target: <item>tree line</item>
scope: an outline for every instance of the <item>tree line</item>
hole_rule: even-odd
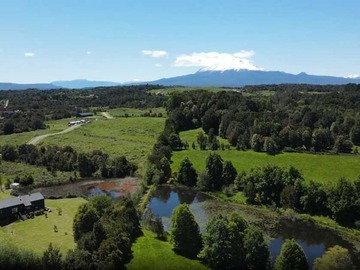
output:
[[[159,89],[164,87],[157,85],[138,85],[136,86],[126,86],[104,87],[76,90],[57,89],[53,90],[40,90],[32,89],[28,90],[6,91],[0,91],[0,100],[9,100],[9,104],[6,110],[3,114],[4,118],[0,123],[0,135],[25,132],[46,128],[46,121],[74,117],[80,112],[96,112],[91,108],[100,107],[108,107],[112,108],[121,107],[148,108],[161,107],[166,98],[161,95],[150,94],[147,90]]]
[[[78,172],[80,177],[90,177],[96,175],[105,178],[123,177],[133,175],[137,169],[137,165],[127,160],[125,156],[121,156],[110,159],[107,154],[99,150],[94,150],[89,153],[78,153],[75,149],[70,146],[58,147],[60,146],[41,146],[40,148],[33,145],[24,144],[16,146],[6,144],[1,147],[0,151],[3,160],[13,162],[20,162],[41,167],[46,167],[48,171],[56,174],[56,171],[74,172],[74,177],[70,177],[69,182],[76,180]],[[23,182],[28,185],[33,183],[27,182]],[[39,183],[43,185],[44,183]]]
[[[270,253],[268,247],[261,230],[251,225],[238,214],[234,212],[229,216],[219,214],[211,219],[207,225],[204,234],[200,234],[199,227],[187,204],[181,204],[174,209],[171,218],[171,224],[170,237],[174,247],[174,251],[183,256],[200,259],[203,263],[213,269],[231,269],[264,270],[268,269],[281,270],[291,269],[296,270],[305,270],[309,269],[309,265],[302,247],[293,239],[287,239],[282,245],[281,250],[279,255],[273,263],[270,257]],[[355,269],[355,268],[348,250],[339,246],[335,246],[326,251],[324,255],[314,261],[313,268],[317,270],[324,269]]]
[[[347,91],[323,93],[319,94],[299,91],[292,91],[283,86],[270,96],[255,95],[245,96],[240,93],[231,91],[213,93],[205,91],[191,91],[183,93],[173,93],[167,101],[166,106],[170,119],[174,121],[175,131],[182,131],[201,127],[207,135],[211,138],[209,142],[213,142],[215,135],[227,139],[231,145],[243,150],[250,149],[257,151],[265,151],[272,155],[282,151],[304,151],[346,153],[352,152],[353,145],[360,145],[360,118],[358,110],[360,103],[360,91]]]
[[[295,167],[284,168],[276,166],[270,165],[254,168],[247,172],[238,172],[230,161],[223,161],[220,155],[214,153],[210,153],[206,160],[205,170],[198,174],[189,158],[183,159],[180,164],[177,175],[174,176],[174,182],[178,184],[194,187],[204,191],[221,191],[230,196],[239,191],[244,194],[249,204],[261,204],[276,207],[289,208],[304,213],[308,213],[312,215],[319,215],[328,216],[340,223],[344,225],[353,225],[355,221],[360,219],[360,178],[353,181],[344,178],[340,178],[335,185],[328,185],[317,183],[313,181],[306,183],[301,173]]]

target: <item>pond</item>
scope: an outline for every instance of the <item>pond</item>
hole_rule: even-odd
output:
[[[127,194],[133,194],[137,189],[140,183],[140,179],[135,177],[128,177],[124,178],[110,179],[105,180],[101,179],[95,180],[86,180],[76,181],[73,183],[69,183],[64,185],[58,186],[42,187],[34,189],[33,192],[41,192],[46,198],[53,197],[65,197],[70,194],[76,196],[84,196],[90,198],[96,195],[104,194],[114,199],[116,199]]]
[[[204,193],[194,191],[188,188],[182,187],[175,187],[167,185],[162,185],[155,190],[148,206],[156,216],[161,217],[165,231],[170,231],[170,219],[173,209],[178,205],[182,203],[188,203],[190,209],[199,225],[201,233],[205,231],[207,222],[218,213],[227,214],[234,210],[239,211],[242,210],[231,207],[228,207],[226,202],[216,199]],[[323,255],[326,249],[337,244],[347,247],[348,243],[344,243],[339,237],[327,231],[321,230],[310,224],[299,224],[296,222],[286,221],[282,221],[277,225],[278,231],[264,232],[272,238],[269,242],[269,250],[273,260],[279,255],[281,247],[285,239],[294,238],[303,248],[310,266],[313,264],[314,259]]]

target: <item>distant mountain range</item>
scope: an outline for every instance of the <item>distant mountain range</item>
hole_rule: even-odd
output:
[[[123,83],[108,81],[70,80],[72,81],[55,81],[50,83],[30,84],[0,83],[0,90],[16,90],[32,88],[43,89],[67,88],[74,89],[88,88],[104,86],[130,85],[147,83],[150,84],[158,84],[168,86],[177,85],[194,87],[205,86],[210,86],[239,87],[247,85],[276,84],[317,84],[321,85],[332,84],[344,84],[353,83],[360,84],[360,77],[354,77],[348,78],[342,77],[328,76],[310,75],[303,72],[298,74],[293,74],[284,72],[276,71],[248,70],[234,69],[227,69],[223,70],[216,67],[211,67],[209,68],[202,69],[193,74],[161,79],[153,81],[141,82],[131,82]]]
[[[277,71],[246,70],[235,70],[231,69],[227,70],[214,70],[204,69],[192,74],[169,78],[166,78],[150,82],[149,83],[168,86],[172,85],[193,86],[215,86],[236,87],[240,87],[246,85],[277,84],[318,84],[322,85],[331,84],[337,84],[360,83],[360,77],[355,78],[351,78],[328,76],[309,75],[305,73],[293,74]]]
[[[60,81],[54,81],[50,83],[59,87],[66,88],[74,89],[89,88],[104,86],[115,86],[122,85],[122,83],[109,81],[91,81],[83,79],[78,79],[80,80]]]
[[[60,88],[50,83],[45,83],[27,84],[8,83],[4,83],[0,82],[0,90],[14,90],[33,89],[40,89],[42,90],[47,89],[51,89]]]

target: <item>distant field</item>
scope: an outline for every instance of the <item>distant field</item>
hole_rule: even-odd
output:
[[[50,242],[59,247],[64,255],[69,249],[73,249],[75,246],[72,229],[73,219],[79,206],[87,201],[81,198],[74,198],[70,199],[46,200],[44,205],[51,208],[52,212],[48,214],[48,218],[43,215],[24,221],[19,221],[0,228],[0,235],[1,243],[11,242],[20,247],[32,250],[38,254],[42,254],[48,246]],[[58,232],[54,232],[54,225],[57,225]],[[57,209],[61,208],[62,212],[59,216]]]
[[[68,119],[64,119],[52,121],[45,122],[47,127],[46,129],[20,133],[7,135],[1,135],[0,138],[0,146],[5,145],[3,144],[17,145],[24,144],[28,142],[33,138],[40,135],[51,133],[55,133],[63,130],[67,128],[67,124],[68,122],[76,120],[78,118],[66,118]]]
[[[173,92],[180,92],[198,90],[204,90],[212,92],[229,91],[233,89],[229,88],[211,87],[171,87],[173,88],[159,89],[154,89],[147,92],[149,92],[155,94],[160,93],[166,95],[167,95]]]
[[[48,137],[41,141],[38,145],[57,145],[61,146],[70,145],[80,152],[89,152],[93,150],[101,150],[108,154],[112,157],[124,155],[130,160],[135,162],[141,167],[147,156],[150,152],[158,135],[163,129],[165,118],[138,117],[120,118],[108,120],[98,117],[98,120],[94,121],[68,133],[56,136]]]
[[[285,167],[292,165],[301,171],[304,177],[307,181],[312,180],[323,183],[327,182],[331,183],[343,176],[349,179],[353,180],[360,176],[360,155],[321,155],[302,153],[285,153],[273,156],[268,155],[265,153],[261,153],[250,151],[238,151],[233,148],[230,150],[219,150],[215,152],[220,154],[224,160],[230,160],[239,172],[243,170],[248,171],[252,168],[259,167],[269,164]],[[196,150],[191,149],[187,150],[173,152],[172,159],[172,167],[173,171],[177,171],[180,163],[185,157],[189,157],[198,172],[204,170],[207,156],[212,152],[208,150],[204,151],[199,150],[198,145]],[[190,144],[195,141],[198,130],[193,130],[180,133],[181,139],[186,141]]]
[[[133,258],[127,266],[127,270],[135,270],[140,269],[155,270],[159,269],[166,270],[198,269],[208,269],[206,266],[202,265],[199,261],[195,260],[188,259],[185,257],[176,254],[172,249],[172,245],[168,242],[159,240],[155,238],[154,234],[148,231],[144,230],[144,236],[139,237],[132,247],[133,253]]]
[[[155,114],[162,113],[163,117],[167,116],[166,115],[166,111],[165,108],[161,107],[158,108],[145,109],[127,108],[121,108],[109,109],[108,111],[111,116],[116,117],[125,117],[125,115],[129,116],[130,117],[136,116],[137,117],[147,112],[150,113],[157,113]]]

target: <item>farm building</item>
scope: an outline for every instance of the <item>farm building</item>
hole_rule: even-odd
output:
[[[88,117],[93,116],[93,113],[87,112],[83,112],[81,113],[77,113],[77,115],[75,116],[80,117]]]
[[[0,220],[2,219],[6,219],[11,218],[16,215],[19,214],[23,215],[37,210],[44,209],[45,207],[45,203],[43,195],[39,192],[31,194],[15,197],[7,199],[0,201]]]

